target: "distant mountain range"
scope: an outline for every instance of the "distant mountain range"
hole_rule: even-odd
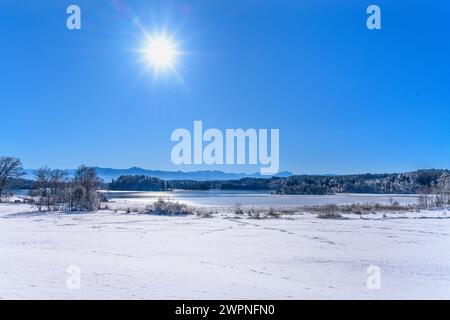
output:
[[[264,176],[257,173],[252,174],[238,173],[227,173],[222,171],[214,170],[213,171],[207,170],[186,172],[180,171],[172,171],[152,170],[135,167],[125,169],[107,168],[95,167],[97,173],[105,182],[109,182],[121,176],[132,175],[143,175],[157,178],[165,180],[190,180],[201,181],[224,180],[238,180],[244,178],[268,178],[272,176]],[[26,169],[24,178],[29,179],[34,179],[35,169]],[[294,175],[290,172],[284,171],[278,173],[275,177],[289,177]],[[70,177],[74,175],[75,169],[65,169],[66,174]]]

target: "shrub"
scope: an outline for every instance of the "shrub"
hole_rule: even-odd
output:
[[[213,216],[216,212],[212,212],[212,211],[205,209],[207,210],[197,210],[196,213],[198,217],[203,218],[212,218]]]
[[[161,215],[170,216],[183,216],[190,215],[194,213],[192,209],[185,204],[177,202],[166,201],[162,199],[158,199],[153,205],[147,206],[146,211],[147,214]]]
[[[281,214],[277,213],[274,208],[270,207],[266,215],[267,218],[279,218]]]
[[[257,219],[261,219],[264,218],[264,215],[262,211],[257,209],[253,207],[252,207],[247,210],[247,214],[249,218]]]
[[[234,213],[237,215],[243,215],[244,213],[244,211],[242,209],[240,204],[238,203],[235,204]]]
[[[318,207],[318,218],[325,219],[341,219],[343,218],[341,214],[339,212],[339,208],[338,206],[333,204],[328,204],[330,205],[326,205]]]
[[[338,212],[321,212],[319,213],[318,214],[318,218],[325,219],[343,219],[343,216]]]

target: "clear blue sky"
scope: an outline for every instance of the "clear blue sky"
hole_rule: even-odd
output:
[[[170,151],[173,145],[169,135],[175,128],[192,128],[194,120],[201,120],[207,128],[280,128],[280,169],[301,173],[353,173],[405,171],[431,167],[450,168],[450,3],[444,0],[414,1],[323,1],[205,0],[201,1],[45,0],[2,0],[0,15],[0,154],[20,157],[27,168],[34,168],[47,164],[53,167],[72,168],[80,164],[125,168],[133,166],[173,170],[220,169],[226,171],[259,171],[253,167],[178,167],[171,164]],[[140,46],[140,32],[135,23],[137,17],[150,33],[164,26],[178,38],[186,55],[182,56],[178,70],[182,80],[169,76],[153,80],[151,74],[145,74],[139,55],[134,49]],[[372,3],[380,5],[382,12],[382,30],[372,32],[366,28],[366,7]],[[82,12],[82,30],[69,31],[66,27],[66,7],[71,4],[80,5]]]

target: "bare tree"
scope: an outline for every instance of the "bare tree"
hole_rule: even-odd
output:
[[[449,172],[445,171],[438,180],[437,185],[437,196],[439,200],[439,203],[441,206],[450,204],[450,176]]]
[[[48,211],[55,210],[59,210],[66,206],[69,201],[70,195],[70,189],[68,188],[68,184],[66,174],[63,170],[53,170],[45,166],[36,171],[35,176],[35,181],[33,185],[33,190],[31,193],[32,196],[37,197],[36,204],[40,212],[43,206],[46,206]]]
[[[55,205],[60,209],[65,206],[69,202],[70,194],[70,190],[66,172],[65,171],[56,169],[57,170],[51,170],[50,175],[50,187],[51,195],[53,199]]]
[[[33,184],[33,189],[30,195],[38,198],[35,203],[39,211],[41,211],[43,206],[47,206],[48,210],[50,210],[50,193],[49,189],[50,169],[47,167],[42,167],[35,172],[35,180]]]
[[[74,209],[83,210],[89,210],[87,211],[97,210],[99,206],[99,197],[97,191],[102,183],[101,179],[97,176],[96,169],[83,165],[78,168],[76,172],[73,180],[74,186],[72,193],[72,198],[71,205]]]
[[[15,179],[19,178],[24,175],[22,164],[20,159],[11,157],[1,157],[0,160],[0,203],[1,201],[1,196],[3,192],[7,187],[11,179]]]

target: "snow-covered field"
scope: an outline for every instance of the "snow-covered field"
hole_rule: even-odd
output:
[[[186,217],[167,217],[109,211],[71,214],[63,213],[40,213],[27,204],[0,204],[0,298],[73,299],[108,299],[112,298],[137,299],[321,299],[404,299],[409,298],[450,299],[450,211],[432,211],[384,215],[350,216],[345,220],[322,220],[311,214],[290,214],[277,219],[238,219],[231,215],[218,215],[212,218]],[[369,265],[380,271],[380,289],[369,289],[366,284],[369,277],[372,281],[376,273],[367,273]],[[67,272],[69,265],[74,270],[80,269],[80,288],[75,290],[72,281],[77,274]]]

